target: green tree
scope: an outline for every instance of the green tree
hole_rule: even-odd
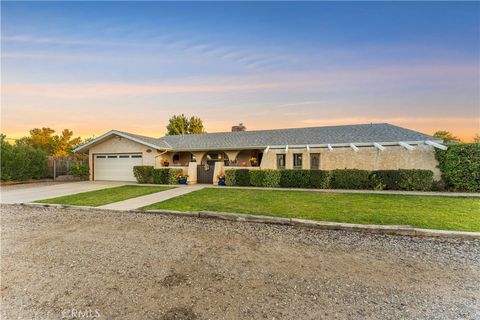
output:
[[[461,141],[458,137],[454,136],[451,132],[443,130],[439,130],[433,134],[434,137],[439,138],[444,140],[444,142],[461,142]]]
[[[476,143],[480,143],[480,134],[477,133],[473,138],[473,142]]]
[[[58,156],[66,156],[72,154],[72,149],[76,146],[81,143],[81,138],[77,137],[73,138],[73,133],[71,130],[65,129],[62,131],[61,135],[54,135],[55,130],[48,128],[35,128],[29,131],[30,136],[22,138],[17,141],[17,145],[22,146],[30,146],[34,148],[42,150],[49,155]]]
[[[167,127],[167,135],[181,135],[192,134],[205,133],[205,132],[202,120],[200,118],[193,116],[189,119],[183,114],[179,115],[175,115],[170,118]]]

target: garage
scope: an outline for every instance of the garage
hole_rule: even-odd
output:
[[[94,155],[94,180],[124,181],[136,181],[136,180],[133,174],[133,167],[139,165],[143,164],[142,154],[137,153],[133,154],[98,154]]]

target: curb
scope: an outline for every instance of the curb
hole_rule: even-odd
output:
[[[190,217],[208,219],[223,220],[237,222],[245,222],[269,224],[294,226],[295,227],[311,228],[327,230],[335,230],[350,231],[380,234],[393,234],[407,236],[445,238],[453,238],[471,240],[480,240],[480,232],[453,231],[429,229],[414,228],[408,225],[372,225],[317,221],[292,218],[286,218],[233,213],[202,211],[185,212],[170,210],[114,210],[95,207],[52,204],[34,203],[21,203],[20,205],[27,206],[49,208],[47,207],[62,208],[71,208],[83,210],[93,210],[125,212],[155,214],[159,214],[167,216]]]

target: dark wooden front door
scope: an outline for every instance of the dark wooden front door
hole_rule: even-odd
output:
[[[197,168],[197,182],[199,183],[212,184],[213,182],[214,167],[214,163],[212,164],[198,165]]]

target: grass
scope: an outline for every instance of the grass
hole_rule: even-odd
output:
[[[409,225],[420,228],[463,231],[480,231],[480,198],[468,197],[454,197],[399,195],[360,194],[290,191],[222,189],[206,188],[189,194],[145,207],[144,209],[167,209],[181,211],[215,211],[250,214],[348,223],[391,225]]]
[[[127,185],[123,186],[103,189],[64,196],[54,198],[34,201],[39,203],[62,204],[68,205],[91,206],[96,207],[137,197],[171,189],[170,187],[156,186],[148,186]]]

